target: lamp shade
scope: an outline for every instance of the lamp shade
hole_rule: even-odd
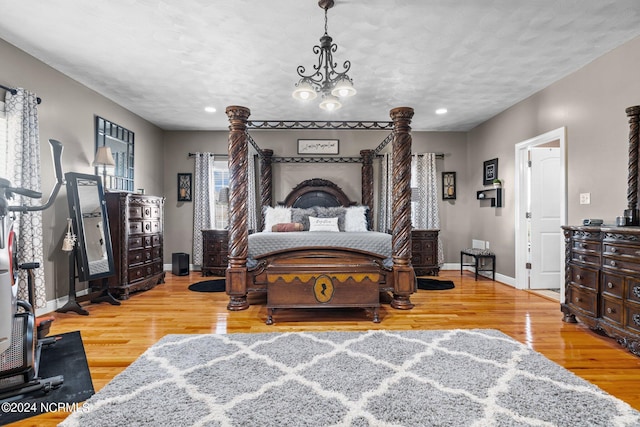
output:
[[[352,96],[356,94],[356,90],[350,80],[346,78],[342,78],[344,79],[339,80],[334,87],[331,92],[332,95],[343,98]]]
[[[229,187],[221,187],[219,191],[218,199],[218,203],[225,204],[229,203]]]
[[[115,166],[115,163],[110,147],[104,146],[100,146],[102,147],[98,147],[93,164],[93,166],[98,166],[102,165],[107,166]]]
[[[296,88],[291,95],[296,99],[305,101],[308,100],[312,100],[316,98],[317,94],[315,90],[309,82],[305,79],[301,79],[296,86]]]
[[[322,101],[319,105],[319,107],[327,111],[334,111],[340,108],[341,108],[342,104],[339,101],[337,97],[330,94],[324,96]]]

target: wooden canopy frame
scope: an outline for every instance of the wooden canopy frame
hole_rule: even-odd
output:
[[[373,209],[373,160],[378,151],[388,142],[392,142],[393,159],[392,216],[392,256],[393,264],[391,281],[393,285],[391,307],[398,309],[412,309],[410,296],[415,290],[415,277],[411,262],[411,192],[410,188],[411,168],[411,144],[410,123],[415,111],[409,107],[400,107],[390,110],[391,122],[315,122],[287,121],[271,122],[267,121],[249,122],[250,109],[242,106],[230,106],[225,109],[230,122],[228,143],[229,161],[229,218],[228,267],[226,273],[226,291],[230,298],[227,308],[232,311],[243,310],[249,307],[247,295],[253,281],[247,267],[248,239],[247,211],[248,143],[252,144],[257,150],[261,159],[260,194],[261,206],[270,206],[272,202],[272,163],[281,159],[273,157],[273,150],[261,150],[250,137],[247,129],[363,129],[392,130],[391,136],[381,143],[376,150],[362,150],[360,161],[362,165],[362,204]],[[338,158],[350,162],[348,158]]]

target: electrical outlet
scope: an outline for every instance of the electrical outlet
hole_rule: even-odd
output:
[[[485,241],[485,248],[487,249],[491,248],[490,247],[489,241]]]
[[[580,193],[580,204],[590,204],[590,193]]]

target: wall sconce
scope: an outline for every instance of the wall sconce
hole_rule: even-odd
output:
[[[93,164],[94,167],[103,166],[103,186],[106,190],[108,188],[106,182],[106,166],[115,166],[115,162],[111,152],[111,148],[107,146],[98,147]]]

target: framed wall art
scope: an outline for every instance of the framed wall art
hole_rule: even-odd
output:
[[[492,185],[493,181],[498,178],[498,157],[484,162],[483,167],[483,185]]]
[[[192,173],[178,173],[177,177],[178,191],[177,198],[179,202],[192,201]]]
[[[456,200],[456,172],[442,172],[442,196],[443,200]]]
[[[339,154],[339,140],[335,139],[299,139],[298,142],[297,153],[302,155],[307,154],[334,155]]]

